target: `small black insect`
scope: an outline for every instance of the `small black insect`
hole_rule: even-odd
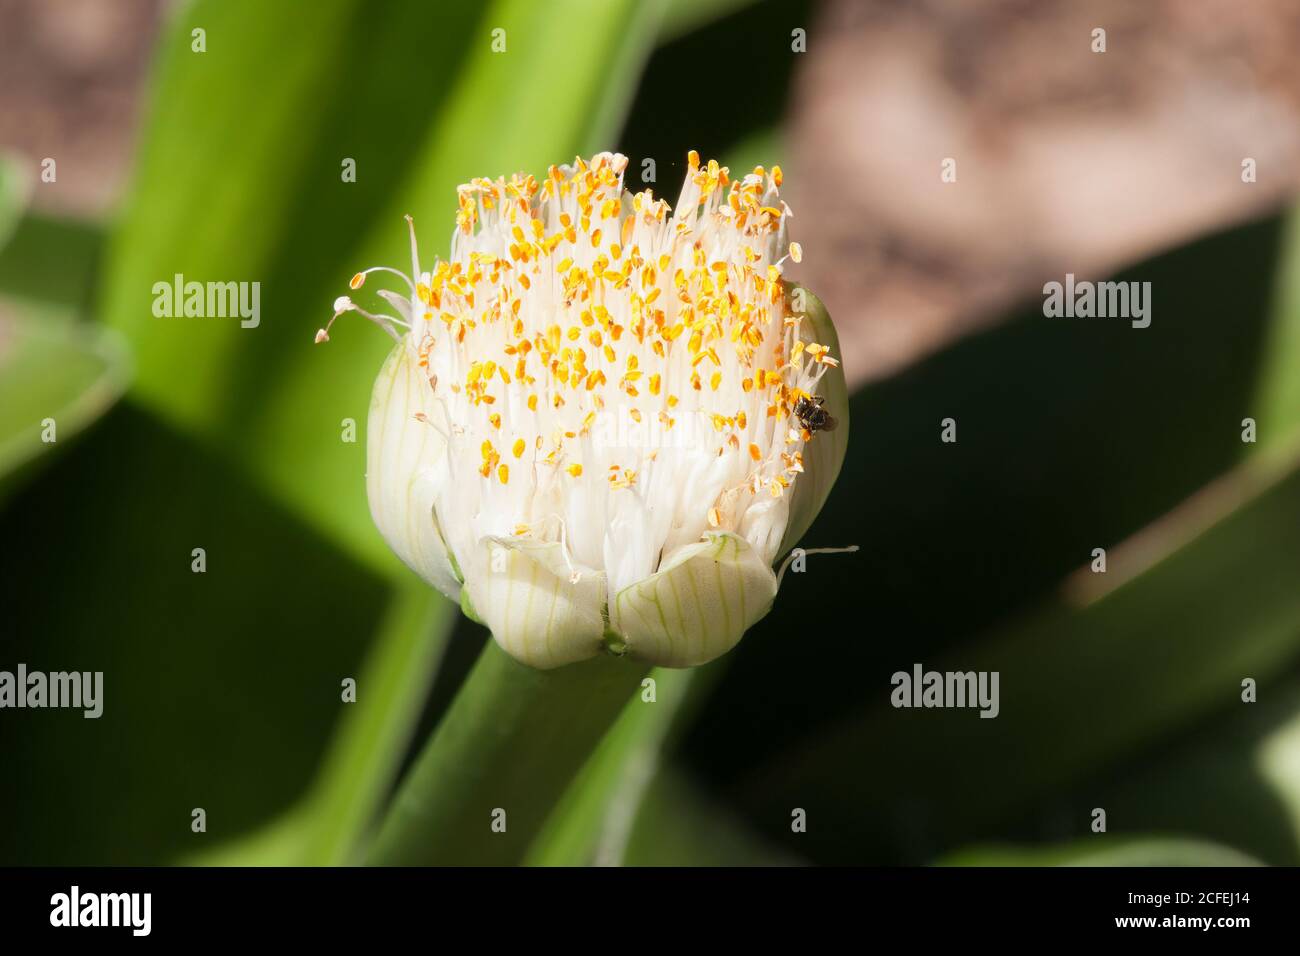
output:
[[[823,406],[825,399],[821,396],[801,397],[797,402],[794,408],[794,414],[804,428],[813,433],[819,431],[833,431],[837,425],[837,420],[828,413]]]

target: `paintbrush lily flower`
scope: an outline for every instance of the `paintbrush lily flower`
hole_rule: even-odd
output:
[[[727,652],[770,607],[779,587],[773,563],[807,531],[840,468],[847,436],[847,397],[834,331],[819,301],[783,280],[784,265],[802,254],[786,235],[790,211],[779,198],[782,171],[759,167],[739,180],[692,152],[677,204],[624,190],[625,156],[607,153],[552,169],[540,183],[532,176],[475,180],[459,189],[459,210],[449,258],[422,270],[411,223],[411,276],[381,266],[353,276],[355,291],[376,271],[401,277],[402,291],[379,291],[396,314],[370,312],[345,295],[335,302],[335,315],[360,312],[397,340],[375,383],[368,422],[367,488],[373,520],[390,546],[410,568],[488,626],[499,646],[524,664],[548,669],[609,651],[664,666],[695,666]]]

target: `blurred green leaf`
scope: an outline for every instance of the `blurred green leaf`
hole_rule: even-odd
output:
[[[28,211],[17,223],[9,242],[0,251],[0,292],[7,297],[37,304],[62,307],[80,313],[90,314],[92,289],[104,239],[100,225],[82,220],[53,217]]]
[[[436,672],[437,660],[450,634],[456,608],[415,578],[405,587],[395,592],[362,671],[355,677],[357,695],[322,762],[317,778],[301,801],[269,826],[247,837],[196,855],[187,862],[204,865],[335,865],[357,863],[363,838],[392,786]]]
[[[1269,864],[1294,865],[1300,861],[1300,671],[1294,668],[1287,676],[1258,679],[1252,703],[1238,698],[1222,706],[1172,742],[1158,741],[1141,754],[1084,778],[1024,821],[1026,827],[1046,829],[1056,819],[1087,814],[1094,805],[1107,808],[1109,829],[1115,834],[1151,831],[1188,833],[1235,847]]]
[[[327,744],[368,693],[362,685],[358,704],[341,703],[341,679],[362,674],[364,652],[385,612],[389,595],[383,582],[282,510],[235,469],[126,401],[118,406],[0,512],[0,540],[21,557],[0,578],[7,661],[46,671],[103,671],[103,715],[91,721],[75,710],[10,712],[0,724],[0,753],[23,773],[0,786],[0,817],[24,823],[5,829],[3,858],[12,864],[161,864],[247,837],[296,806],[318,775]],[[207,832],[191,832],[192,809],[206,810]],[[205,572],[194,573],[195,548],[204,548]],[[359,782],[355,807],[367,799]]]
[[[437,672],[437,660],[449,636],[458,609],[419,579],[412,579],[396,592],[377,639],[357,680],[358,698],[354,711],[322,766],[320,777],[309,797],[312,817],[321,831],[307,862],[327,865],[359,862],[361,837],[374,825],[385,798],[392,792],[413,732]]]
[[[1000,673],[1000,714],[993,720],[980,719],[974,710],[946,709],[918,712],[894,709],[883,692],[877,705],[794,752],[751,781],[745,791],[762,794],[761,811],[771,815],[801,794],[817,793],[818,813],[839,821],[834,838],[854,837],[868,845],[889,830],[925,832],[925,839],[942,844],[1045,798],[1053,789],[1179,729],[1189,719],[1237,699],[1243,674],[1263,680],[1282,671],[1300,651],[1300,550],[1294,546],[1300,521],[1300,455],[1280,465],[1272,459],[1250,459],[1204,502],[1178,513],[1112,553],[1105,576],[1081,569],[1053,604],[980,641],[923,663],[928,671],[995,671]],[[870,776],[843,776],[844,760],[885,772],[899,768],[887,790],[874,786]]]
[[[110,408],[126,389],[130,374],[130,358],[120,336],[98,327],[79,324],[47,313],[13,311],[10,315],[0,314],[0,499],[13,492],[17,481],[15,476],[40,455],[53,450],[70,439]],[[46,419],[53,422],[55,442],[43,440]]]
[[[644,795],[659,769],[664,744],[688,699],[697,669],[672,670],[657,668],[649,674],[654,681],[655,700],[644,701],[644,691],[633,696],[560,801],[528,853],[526,864],[548,866],[613,865],[620,864]]]
[[[655,777],[643,801],[622,862],[629,866],[744,866],[799,865],[802,861],[751,832],[730,808],[711,799],[694,787],[680,770],[668,766]]]
[[[0,250],[4,247],[9,240],[27,205],[31,186],[31,180],[20,160],[0,153]]]
[[[341,327],[331,347],[311,348],[311,339],[352,274],[365,265],[409,265],[403,213],[414,213],[428,263],[453,229],[457,185],[472,177],[535,170],[608,142],[653,35],[659,5],[579,0],[542,4],[521,0],[441,8],[435,20],[426,4],[410,0],[375,7],[356,0],[325,0],[305,19],[296,8],[247,0],[199,1],[180,16],[164,48],[132,200],[112,244],[104,306],[109,323],[126,331],[139,349],[138,397],[166,418],[214,441],[291,506],[378,569],[403,573],[373,530],[365,504],[361,448],[338,440],[343,419],[363,420],[371,383],[391,342],[364,323]],[[261,325],[244,330],[236,319],[154,318],[151,286],[177,274],[196,280],[261,281]],[[190,52],[190,29],[207,29],[207,53]],[[356,183],[341,181],[341,162],[356,159]],[[493,29],[505,29],[506,53],[493,52]]]
[[[791,166],[791,156],[785,144],[783,131],[779,125],[753,129],[747,136],[731,145],[726,153],[727,165],[735,173],[744,173],[760,165],[769,168],[774,165],[781,165],[786,182],[797,181],[797,167]],[[798,240],[798,228],[791,237]],[[793,270],[797,267],[787,263],[787,269]]]
[[[653,187],[656,194],[675,202],[689,149],[696,149],[703,159],[725,160],[734,174],[744,174],[757,165],[780,165],[790,173],[789,154],[780,147],[780,128],[790,108],[796,73],[806,57],[791,50],[794,28],[811,29],[816,17],[811,0],[702,0],[669,0],[660,33],[661,42],[649,58],[617,142],[619,150],[631,158],[627,183],[632,188]],[[762,65],[743,72],[743,109],[730,100],[722,109],[689,109],[682,105],[698,102],[701,90],[737,89],[737,63]],[[653,177],[638,182],[643,160],[654,158],[657,168]]]
[[[1016,847],[992,846],[968,848],[940,860],[940,865],[961,866],[1021,866],[1032,867],[1055,866],[1111,867],[1202,867],[1259,866],[1258,861],[1234,849],[1206,841],[1183,838],[1149,837],[1141,838],[1116,838],[1097,836],[1090,840],[1082,840],[1062,846],[1042,847]]]
[[[1258,426],[1258,444],[1261,451],[1271,451],[1287,445],[1300,431],[1300,211],[1294,211],[1288,218],[1283,238],[1274,292],[1275,297],[1267,339],[1262,350],[1262,367],[1255,394],[1241,416],[1256,418]]]
[[[664,15],[664,20],[661,32],[661,40],[668,41],[699,29],[715,20],[743,10],[758,0],[668,0]]]

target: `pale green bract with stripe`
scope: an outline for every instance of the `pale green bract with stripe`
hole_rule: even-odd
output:
[[[618,593],[615,608],[618,629],[630,654],[666,667],[689,667],[710,661],[733,648],[747,629],[768,613],[777,591],[777,578],[749,543],[736,534],[723,532],[681,550],[665,568]]]
[[[518,660],[544,670],[593,657],[600,652],[605,629],[602,611],[607,587],[605,575],[592,570],[570,571],[559,542],[545,542],[524,538],[487,537],[489,574],[471,577],[467,585],[474,608],[502,648]]]

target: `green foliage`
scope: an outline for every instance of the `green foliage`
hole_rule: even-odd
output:
[[[1077,866],[1100,867],[1131,866],[1152,867],[1193,866],[1245,866],[1258,865],[1258,861],[1229,848],[1203,841],[1160,838],[1132,838],[1113,841],[1103,846],[1081,842],[1058,847],[1032,848],[989,847],[971,849],[941,861],[946,865],[963,866]]]
[[[0,749],[32,784],[4,791],[4,816],[28,822],[12,834],[6,857],[21,863],[159,863],[246,835],[298,801],[317,771],[344,713],[339,682],[362,671],[365,648],[387,605],[385,584],[284,511],[237,471],[129,403],[118,407],[10,503],[3,516],[3,540],[23,543],[23,559],[0,580],[0,599],[7,609],[7,659],[37,669],[103,671],[105,694],[103,717],[87,721],[75,710],[34,714],[42,719],[0,722]],[[189,815],[198,806],[207,811],[208,833],[192,834]],[[196,548],[203,549],[203,572],[196,572]]]
[[[99,328],[80,324],[56,313],[20,309],[10,316],[0,315],[0,500],[12,493],[20,479],[31,474],[35,460],[73,438],[114,404],[126,387],[130,372],[129,354],[118,336]]]
[[[30,190],[30,178],[17,159],[0,155],[0,249],[8,242],[25,208]]]

